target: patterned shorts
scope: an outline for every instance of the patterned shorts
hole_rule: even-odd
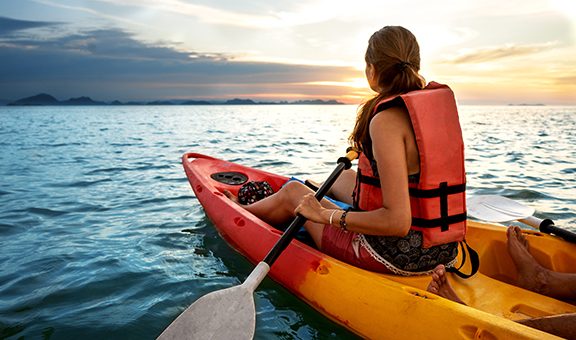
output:
[[[393,237],[373,236],[350,232],[326,224],[323,231],[321,250],[325,253],[340,260],[364,269],[382,273],[393,273],[407,276],[428,274],[439,264],[452,265],[458,253],[458,246],[457,242],[422,249],[422,233],[412,230],[404,237]]]

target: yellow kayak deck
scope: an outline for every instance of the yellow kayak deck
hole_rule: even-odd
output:
[[[455,339],[558,339],[553,335],[521,324],[517,321],[576,312],[576,305],[535,293],[511,284],[516,278],[516,269],[507,251],[506,238],[506,227],[469,221],[468,243],[478,252],[481,258],[480,272],[466,280],[449,273],[449,279],[458,294],[467,305],[462,305],[427,292],[426,288],[431,280],[430,276],[408,277],[373,273],[349,266],[332,258],[326,258],[310,271],[296,293],[310,304],[331,319],[352,329],[365,338],[380,339]],[[552,236],[526,230],[532,251],[541,264],[557,271],[576,272],[576,246]],[[295,260],[301,255],[304,263],[306,254],[297,254]]]
[[[467,243],[479,253],[481,259],[479,272],[470,279],[462,279],[455,275],[449,273],[449,280],[460,298],[469,306],[478,310],[513,321],[518,321],[570,313],[576,313],[576,305],[555,299],[529,291],[514,285],[517,279],[517,270],[508,252],[507,247],[506,227],[498,225],[468,221]],[[576,245],[563,241],[558,238],[532,230],[523,230],[524,235],[528,239],[530,251],[540,264],[547,268],[561,272],[576,273]],[[417,288],[425,290],[430,282],[430,277],[410,278],[388,275],[391,280]]]
[[[364,338],[381,339],[559,339],[555,335],[515,322],[528,319],[576,313],[576,305],[535,293],[511,284],[515,280],[516,270],[507,252],[506,237],[506,227],[469,221],[468,243],[479,252],[481,259],[480,271],[470,279],[462,279],[450,273],[448,278],[466,306],[440,297],[426,291],[431,276],[406,277],[375,273],[356,268],[329,257],[324,257],[307,269],[304,277],[287,273],[307,264],[308,258],[317,252],[298,243],[287,249],[284,259],[280,258],[271,271],[272,277],[283,283],[297,295],[330,319],[349,328]],[[526,231],[532,250],[540,263],[557,271],[576,272],[576,246],[549,235]]]
[[[564,313],[576,313],[576,306],[540,295],[514,286],[517,281],[517,271],[507,248],[506,227],[492,224],[484,224],[469,221],[467,238],[470,245],[480,254],[481,260],[479,273],[470,279],[462,280],[452,275],[455,288],[466,303],[477,308],[497,315],[497,310],[493,307],[496,301],[490,297],[497,293],[502,296],[497,301],[507,301],[502,297],[515,295],[509,308],[496,307],[503,313],[503,317],[513,320],[540,317]],[[549,269],[560,272],[576,273],[576,245],[561,240],[555,237],[535,231],[525,230],[523,232],[529,243],[529,250],[540,264]],[[522,302],[517,304],[519,294],[527,298]]]

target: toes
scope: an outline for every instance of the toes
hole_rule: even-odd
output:
[[[509,241],[514,231],[513,230],[514,226],[509,226],[506,231],[506,234]]]
[[[428,286],[426,290],[435,294],[438,294],[439,290],[439,286],[437,282],[435,281],[431,281]]]
[[[433,271],[433,277],[435,277],[437,281],[444,282],[445,282],[446,278],[446,270],[444,266],[445,265],[438,265]]]
[[[528,241],[526,237],[525,237],[521,228],[517,226],[512,226],[510,227],[509,228],[509,232],[508,237],[509,241],[516,242],[526,248],[528,248]]]
[[[519,241],[521,242],[521,244],[527,248],[528,248],[528,241],[527,239],[520,229],[519,228],[519,232],[517,236]]]
[[[519,227],[515,226],[510,226],[507,230],[507,237],[509,242],[519,241],[519,235],[521,235],[521,231]]]
[[[439,275],[440,276],[444,274],[445,273],[445,269],[444,265],[440,264],[433,269],[433,272]]]

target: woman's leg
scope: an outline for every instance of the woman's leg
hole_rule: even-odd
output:
[[[311,192],[307,187],[295,181],[291,181],[286,184],[276,193],[254,203],[246,205],[242,205],[242,207],[271,225],[280,225],[287,222],[294,217],[294,210],[301,200],[303,196]],[[230,197],[230,192],[225,194]]]
[[[518,285],[529,290],[552,297],[562,299],[576,299],[576,273],[565,273],[555,272],[541,266],[530,253],[527,239],[523,236],[520,228],[516,226],[508,227],[507,233],[508,241],[508,250],[518,271]]]
[[[245,209],[269,224],[274,225],[282,225],[288,223],[295,217],[294,212],[295,208],[300,204],[303,196],[313,191],[306,186],[298,181],[290,181],[274,194],[252,204],[246,205],[240,205]],[[318,247],[320,247],[324,225],[322,224],[307,221],[304,226],[307,230]],[[339,209],[336,205],[327,200],[322,200],[321,203],[325,208],[334,209]],[[237,202],[237,199],[229,192],[224,192],[225,195]]]
[[[352,197],[354,188],[356,183],[356,171],[350,169],[343,171],[326,195],[334,199],[347,204],[352,205],[353,201]],[[320,188],[321,183],[317,183],[313,181],[309,180],[310,183]]]
[[[351,205],[353,204],[353,193],[356,182],[356,171],[350,169],[342,172],[342,173],[337,180],[333,186],[331,190],[331,197],[341,202]]]

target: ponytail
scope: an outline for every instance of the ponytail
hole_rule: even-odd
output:
[[[425,88],[425,79],[418,73],[420,68],[420,56],[418,43],[411,32],[401,26],[387,26],[371,35],[365,57],[367,64],[373,65],[377,76],[378,94],[365,102],[359,108],[355,126],[353,131],[349,138],[350,144],[370,156],[372,152],[369,131],[369,125],[376,106],[383,99]]]

